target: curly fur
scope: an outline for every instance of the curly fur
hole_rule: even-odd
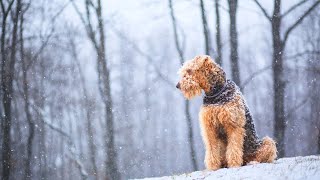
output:
[[[206,150],[205,157],[205,164],[207,169],[214,170],[224,167],[238,167],[253,162],[273,162],[276,157],[277,152],[275,142],[267,136],[257,143],[256,148],[245,148],[249,143],[247,136],[256,138],[253,124],[248,128],[248,121],[252,121],[251,116],[245,103],[244,99],[239,91],[233,96],[231,100],[216,104],[203,104],[200,110],[199,117],[202,135]],[[197,56],[193,59],[186,62],[178,72],[181,78],[177,86],[188,100],[200,94],[202,90],[208,95],[216,88],[224,86],[227,81],[223,69],[218,65],[208,56]]]

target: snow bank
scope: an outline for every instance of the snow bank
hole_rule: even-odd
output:
[[[261,180],[270,179],[291,179],[316,180],[320,180],[320,156],[316,156],[311,156],[301,157],[283,158],[278,160],[274,163],[270,164],[265,163],[261,164],[250,165],[238,168],[221,169],[216,171],[198,171],[186,174],[171,176],[155,178],[146,178],[152,180],[177,180],[186,179],[190,180],[207,179],[231,179],[229,180],[238,179],[257,179]]]

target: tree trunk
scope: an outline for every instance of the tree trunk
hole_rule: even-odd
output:
[[[284,144],[285,126],[284,100],[285,86],[284,78],[283,73],[283,56],[282,56],[284,48],[283,43],[280,36],[281,21],[280,8],[281,4],[281,0],[275,0],[273,16],[272,17],[272,23],[273,57],[273,61],[272,66],[273,76],[274,102],[274,136],[277,142],[278,146],[278,156],[282,158],[285,154]]]
[[[46,141],[46,130],[42,119],[40,122],[40,131],[41,129],[40,136],[40,144],[41,142],[40,150],[41,158],[40,171],[41,171],[40,175],[40,179],[42,180],[46,180],[47,178],[47,158]],[[39,117],[42,118],[44,117]]]
[[[87,130],[89,141],[89,149],[90,155],[89,153],[91,163],[93,168],[93,173],[96,179],[98,179],[98,169],[96,163],[96,146],[94,142],[94,135],[93,130],[94,128],[92,124],[91,112],[93,109],[92,110],[92,105],[89,100],[87,91],[83,75],[79,62],[77,62],[77,67],[78,65],[80,79],[84,97],[85,97],[85,109],[87,125]]]
[[[105,48],[104,20],[103,22],[102,11],[101,0],[98,0],[97,16],[98,20],[98,28],[100,36],[99,43],[100,41],[100,47],[98,50],[98,63],[102,69],[101,68],[102,72],[100,74],[101,79],[103,79],[103,87],[104,99],[106,111],[106,137],[105,136],[106,142],[106,153],[107,157],[106,164],[107,172],[106,170],[107,176],[111,179],[120,179],[120,174],[118,170],[117,161],[117,155],[114,140],[114,120],[113,107],[113,103],[111,95],[110,78],[110,74],[109,70],[107,66]]]
[[[5,100],[3,96],[4,92],[3,93],[4,85],[3,79],[4,73],[4,64],[7,59],[7,54],[5,49],[6,23],[8,15],[8,13],[11,10],[9,9],[8,8],[8,12],[2,10],[2,15],[1,36],[1,42],[0,46],[1,58],[1,86],[0,95],[1,101],[2,101],[0,106],[1,112],[0,116],[1,124],[2,131],[1,132],[3,137],[2,140],[2,159],[1,157],[2,163],[2,169],[3,175],[2,179],[7,180],[5,179],[9,179],[10,173],[11,152],[10,149],[10,133],[11,125],[10,120],[8,123],[8,118],[5,110],[1,110],[4,109],[4,102]],[[1,1],[1,3],[5,3],[3,2]]]
[[[237,0],[228,0],[229,7],[230,25],[230,48],[231,46],[230,53],[230,57],[232,74],[232,78],[235,83],[240,86],[240,71],[238,59],[238,39],[237,30],[236,17],[238,2]]]
[[[185,100],[184,107],[185,116],[187,124],[188,130],[188,142],[190,149],[190,153],[192,164],[193,171],[198,170],[198,167],[196,159],[196,152],[194,146],[194,140],[193,133],[192,120],[190,114],[189,106],[190,102],[187,100]],[[182,65],[184,61],[184,54],[179,41],[177,30],[177,26],[175,18],[174,11],[172,4],[172,0],[169,0],[170,15],[172,20],[172,24],[174,33],[175,46],[179,56],[180,64]],[[203,2],[202,5],[203,7]]]
[[[106,107],[106,112],[107,116],[106,121],[107,128],[106,135],[106,153],[107,155],[106,168],[108,168],[108,173],[107,177],[109,177],[112,179],[119,179],[120,175],[118,171],[117,162],[117,154],[115,149],[114,136],[114,122],[113,109],[113,105],[111,97],[111,93],[110,90],[111,90],[109,82],[109,72],[105,72],[104,75],[106,79],[105,78],[105,83],[108,82],[108,83],[104,85],[106,96],[106,103],[105,101]]]
[[[92,124],[91,112],[89,111],[93,110],[92,108],[92,104],[90,104],[89,100],[86,98],[85,98],[86,110],[87,129],[89,139],[89,143],[90,155],[89,153],[91,163],[93,168],[93,173],[96,179],[98,179],[98,169],[96,163],[96,146],[94,142],[94,135],[93,130],[94,128]],[[88,96],[86,92],[85,95],[86,97]]]
[[[48,163],[47,158],[48,160],[47,154],[46,141],[47,143],[46,136],[46,130],[44,122],[44,118],[45,118],[41,112],[39,115],[38,113],[38,118],[40,126],[40,134],[39,132],[40,140],[40,150],[42,163],[41,166],[41,175],[40,173],[41,180],[43,180],[47,179],[48,173]],[[44,107],[45,103],[45,99],[43,95],[44,94],[45,86],[44,81],[46,80],[43,78],[42,77],[39,83],[39,88],[41,93],[41,98],[39,98],[39,105],[36,106],[40,107]],[[40,61],[41,72],[40,72],[42,76],[45,76],[46,67],[45,66],[44,61]]]
[[[4,79],[5,75],[4,68],[7,58],[7,52],[5,49],[6,23],[6,17],[7,16],[3,15],[2,20],[1,42],[1,95],[0,97],[2,98],[1,107],[2,108],[4,109],[1,115],[1,126],[3,135],[2,144],[2,169],[3,175],[2,179],[7,180],[5,179],[9,179],[10,175],[10,171],[11,153],[10,148],[11,150],[10,144],[11,140],[10,137],[11,121],[10,106],[11,106],[8,100],[8,97],[3,94],[5,94],[4,90],[6,86]]]
[[[320,153],[320,127],[318,124],[318,140],[317,138],[318,142],[317,140],[318,151],[317,151],[319,155]]]
[[[102,15],[102,9],[101,0],[97,0],[96,3],[92,3],[91,0],[85,0],[86,16],[86,20],[83,16],[74,2],[73,4],[81,20],[84,25],[87,32],[88,37],[95,49],[98,56],[97,59],[98,85],[102,100],[105,106],[105,110],[106,114],[105,119],[106,123],[105,142],[105,158],[106,156],[105,164],[105,168],[106,178],[111,179],[119,179],[120,175],[117,164],[117,157],[115,145],[114,140],[114,122],[113,107],[113,103],[111,95],[110,76],[109,68],[107,66],[105,44],[104,23]],[[91,23],[92,18],[91,15],[92,8],[95,13],[95,17],[98,23],[98,29],[94,29],[93,25]],[[96,40],[96,34],[99,37]]]
[[[3,124],[3,143],[2,148],[3,146],[2,155],[3,175],[2,179],[6,180],[10,178],[11,167],[12,163],[11,156],[12,156],[11,141],[11,137],[10,135],[12,119],[11,118],[11,107],[13,92],[13,88],[14,68],[16,57],[17,32],[18,28],[19,12],[21,9],[21,0],[17,0],[16,9],[13,19],[13,30],[12,34],[11,55],[9,60],[4,54],[2,61],[2,89],[3,95],[2,99],[4,111]],[[1,43],[4,43],[5,33],[5,28],[2,33]],[[4,44],[2,44],[1,48],[4,53]],[[2,22],[5,23],[7,22]]]
[[[301,33],[305,34],[306,38],[304,39],[305,47],[311,52],[306,55],[307,63],[307,67],[308,69],[307,74],[306,81],[308,81],[308,92],[310,104],[309,106],[310,110],[310,114],[309,118],[312,123],[310,135],[312,136],[314,134],[315,137],[317,150],[316,153],[320,155],[320,98],[319,94],[320,86],[320,60],[319,62],[320,56],[320,35],[318,32],[320,28],[320,11],[312,13],[307,21],[302,28],[303,31]],[[313,128],[315,130],[313,133]]]
[[[27,78],[28,73],[28,69],[27,69],[25,60],[24,55],[25,57],[24,49],[23,22],[24,20],[23,13],[21,13],[20,22],[20,51],[22,67],[23,83],[23,87],[24,101],[25,105],[24,108],[26,115],[27,122],[29,127],[29,136],[27,142],[27,156],[25,170],[25,179],[31,179],[32,177],[32,171],[31,167],[33,154],[32,151],[33,147],[34,131],[34,127],[35,128],[30,109],[29,89],[28,76]]]
[[[205,42],[205,53],[206,55],[210,55],[211,49],[211,43],[210,34],[207,22],[207,18],[206,16],[204,4],[203,0],[200,0],[201,17],[202,19],[203,31]]]
[[[215,0],[215,7],[216,23],[216,38],[217,54],[216,61],[221,67],[222,63],[222,48],[221,35],[220,18],[219,1],[221,0]]]
[[[80,84],[82,91],[84,99],[84,109],[86,117],[87,129],[88,136],[89,154],[89,158],[91,162],[92,166],[92,172],[94,175],[95,179],[98,179],[98,169],[96,163],[96,146],[94,142],[94,134],[93,130],[94,128],[92,124],[93,118],[92,120],[91,114],[92,110],[92,104],[89,99],[88,91],[87,90],[85,81],[77,53],[77,48],[75,43],[73,39],[70,39],[71,53],[72,56],[74,60],[79,73]]]
[[[198,166],[197,162],[196,153],[194,146],[194,142],[193,131],[192,121],[189,108],[190,104],[191,103],[187,100],[185,100],[185,116],[187,121],[188,133],[188,141],[190,148],[191,157],[192,163],[192,167],[194,171],[198,170]]]

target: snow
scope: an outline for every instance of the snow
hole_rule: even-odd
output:
[[[280,159],[273,163],[268,164],[268,163],[257,164],[245,166],[238,168],[226,168],[220,169],[216,171],[208,171],[206,170],[202,171],[198,171],[186,174],[154,178],[145,178],[152,180],[167,180],[172,179],[177,180],[188,179],[186,180],[211,179],[226,179],[230,180],[237,179],[253,179],[266,180],[273,179],[271,180],[284,179],[293,179],[316,180],[320,180],[320,156],[314,156],[298,157],[284,158]]]

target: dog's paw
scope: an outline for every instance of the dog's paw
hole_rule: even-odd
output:
[[[207,167],[206,170],[209,171],[215,171],[221,168],[222,167],[213,166],[211,167]]]
[[[259,164],[259,162],[257,161],[251,161],[246,165],[252,165]]]
[[[207,159],[208,160],[205,160],[206,169],[210,171],[214,171],[220,169],[221,168],[220,163],[216,161],[217,162],[215,162],[211,160]]]
[[[227,166],[229,167],[227,168],[234,168],[241,167],[241,164],[232,164]]]

